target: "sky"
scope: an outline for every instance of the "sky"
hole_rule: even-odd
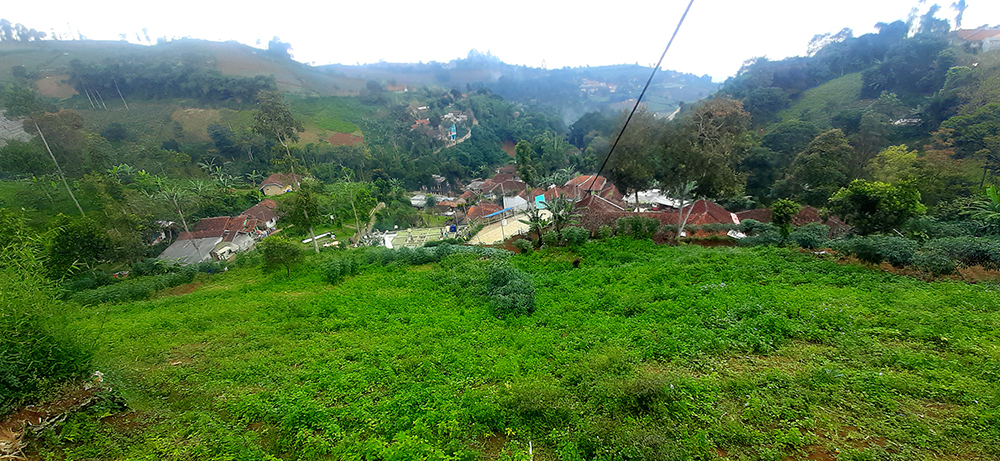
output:
[[[445,62],[466,56],[470,49],[490,52],[507,63],[537,67],[593,66],[628,63],[655,64],[687,4],[687,0],[550,1],[546,0],[470,1],[459,2],[382,0],[311,2],[180,0],[165,2],[51,0],[44,2],[5,2],[0,17],[39,30],[66,36],[81,33],[88,39],[119,40],[122,33],[133,43],[146,42],[142,31],[145,27],[151,40],[187,37],[221,41],[232,40],[263,48],[274,36],[291,45],[294,59],[308,64],[395,62]],[[914,0],[696,0],[662,67],[722,81],[736,73],[746,59],[764,56],[775,59],[804,54],[813,35],[852,28],[855,36],[875,31],[874,24],[905,18],[914,6],[926,10],[931,3]],[[1000,0],[968,0],[962,28],[1000,24]],[[937,17],[954,22],[955,13],[945,0]]]

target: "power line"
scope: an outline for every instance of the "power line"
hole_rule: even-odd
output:
[[[594,188],[593,187],[612,155],[624,132],[637,109],[655,74],[659,69],[668,51],[675,39],[694,1],[690,0],[675,29],[672,35],[646,83],[641,92],[635,104],[604,161],[602,163],[597,175],[594,176],[590,188]]]

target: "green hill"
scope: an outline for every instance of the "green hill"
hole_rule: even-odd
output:
[[[997,377],[1000,296],[995,286],[946,282],[934,283],[836,263],[785,249],[669,247],[624,238],[585,244],[576,252],[552,250],[511,258],[511,263],[534,278],[536,310],[532,315],[501,320],[491,316],[483,286],[496,268],[493,259],[457,255],[429,265],[373,267],[332,286],[323,281],[315,259],[294,270],[291,278],[246,266],[166,293],[151,301],[68,308],[67,327],[95,345],[94,365],[123,400],[112,399],[73,416],[43,440],[43,451],[55,457],[117,459],[530,459],[623,459],[989,459],[1000,455]]]
[[[224,75],[250,77],[259,75],[274,76],[280,90],[288,92],[316,95],[357,95],[364,86],[364,81],[335,75],[292,60],[270,56],[265,51],[233,42],[217,42],[189,39],[165,42],[152,46],[137,45],[124,42],[83,40],[77,41],[0,42],[0,83],[10,81],[14,66],[23,66],[40,80],[53,76],[64,78],[68,75],[72,61],[78,60],[84,63],[98,63],[112,61],[125,61],[138,57],[149,59],[180,59],[186,55],[193,55],[208,60],[212,66]]]
[[[862,76],[860,71],[834,79],[819,86],[805,91],[792,106],[780,112],[778,116],[782,121],[795,120],[810,122],[822,127],[829,127],[831,119],[834,115],[845,110],[854,109],[866,106],[871,101],[858,101],[862,84]]]

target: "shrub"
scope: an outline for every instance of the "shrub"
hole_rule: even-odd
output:
[[[738,241],[738,246],[748,246],[779,245],[783,243],[783,240],[780,234],[776,230],[750,235]]]
[[[827,236],[829,232],[829,227],[819,223],[809,223],[798,227],[789,234],[788,238],[793,242],[800,247],[810,249],[822,248],[827,245],[828,241]]]
[[[518,239],[513,242],[513,245],[523,254],[530,253],[533,248],[533,244],[530,240],[522,239]]]
[[[835,250],[854,255],[864,262],[872,264],[879,264],[883,261],[888,262],[895,267],[904,267],[912,263],[914,255],[919,247],[917,242],[905,238],[880,235],[873,235],[862,237],[857,237],[836,243]]]
[[[491,310],[492,315],[501,318],[529,315],[535,311],[534,285],[529,276],[525,273],[515,268],[506,260],[497,260],[492,263],[488,269],[487,284]]]
[[[931,252],[918,252],[914,257],[912,263],[913,267],[936,276],[941,275],[945,275],[953,273],[956,268],[956,264],[954,260],[943,254]]]
[[[545,246],[558,246],[561,240],[560,233],[554,230],[552,230],[544,234],[542,239]]]
[[[576,247],[585,244],[589,237],[590,236],[589,231],[581,227],[572,226],[566,228],[562,231],[563,237],[569,247]]]
[[[630,236],[636,239],[645,239],[652,238],[659,229],[660,223],[657,219],[638,216],[629,216],[616,219],[616,234]]]
[[[611,226],[605,225],[601,225],[598,231],[598,235],[600,239],[605,240],[611,238],[613,235],[613,230]]]
[[[79,274],[70,279],[66,280],[60,284],[61,299],[67,299],[75,293],[82,291],[94,289],[116,283],[120,280],[113,277],[105,272],[98,271]]]
[[[141,262],[133,263],[130,273],[130,276],[135,277],[139,277],[151,275],[160,275],[178,271],[180,269],[180,265],[175,262],[171,262],[160,260],[156,258],[148,258]]]
[[[968,237],[955,237],[931,240],[924,245],[924,252],[935,253],[947,256],[967,266],[981,265],[985,268],[1000,268],[1000,241],[992,239]]]
[[[90,290],[81,291],[73,295],[71,299],[82,304],[97,304],[133,301],[147,299],[160,290],[173,287],[191,282],[198,270],[193,267],[184,267],[176,272],[133,278],[114,284]]]
[[[777,227],[769,223],[765,223],[751,219],[741,220],[738,230],[749,236],[770,233],[778,233]]]

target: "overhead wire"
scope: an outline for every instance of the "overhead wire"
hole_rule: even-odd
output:
[[[695,0],[690,0],[673,33],[658,61],[652,71],[650,76],[637,99],[635,104],[625,122],[614,143],[611,147],[608,154],[602,163],[597,173],[592,180],[590,187],[584,190],[591,190],[605,168],[628,125],[639,106],[645,93],[650,85],[656,73],[659,69],[667,53],[675,39]]]

